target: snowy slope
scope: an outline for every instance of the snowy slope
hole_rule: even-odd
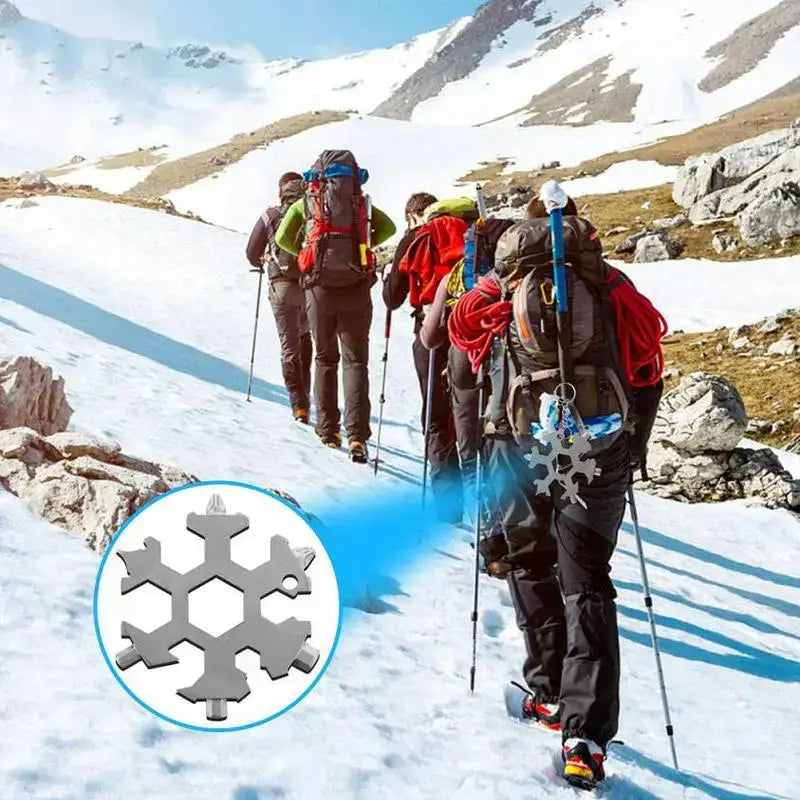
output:
[[[508,6],[519,6],[516,21],[496,34],[486,55],[462,78],[459,63],[470,59],[476,38],[480,42],[479,14],[448,49],[408,80],[394,99],[381,106],[381,113],[408,115],[410,107],[413,121],[476,124],[513,114],[537,98],[532,109],[506,122],[521,121],[532,113],[555,113],[560,123],[593,121],[594,109],[601,109],[599,119],[632,119],[641,123],[678,120],[708,121],[759,98],[780,87],[799,74],[796,54],[800,38],[800,20],[792,3],[779,0],[623,0],[513,0]],[[732,63],[742,63],[740,77],[734,69],[729,80],[704,81],[724,57],[708,52],[751,20],[758,20],[758,26],[741,34],[729,49]],[[493,0],[484,12],[485,18],[504,13],[507,0]],[[448,79],[442,88],[434,79],[445,72]],[[605,108],[602,95],[607,94],[615,101]],[[438,87],[430,98],[428,87]],[[628,88],[640,84],[641,92]]]
[[[328,148],[350,148],[371,174],[367,188],[376,202],[402,226],[404,204],[411,193],[426,190],[445,197],[465,193],[472,195],[474,189],[456,185],[458,180],[482,162],[509,158],[509,169],[534,169],[544,162],[577,163],[613,149],[625,149],[676,131],[672,125],[645,127],[628,124],[599,124],[590,128],[563,128],[542,125],[534,128],[464,127],[419,124],[369,117],[317,127],[254,152],[213,177],[207,178],[168,195],[179,209],[190,210],[212,223],[247,232],[257,216],[272,201],[278,177],[288,169],[306,170],[321,150]],[[606,189],[615,191],[667,181],[673,172],[648,165],[595,178],[598,185],[604,180]]]
[[[103,665],[91,630],[91,591],[98,559],[76,539],[32,518],[12,497],[0,496],[0,569],[5,576],[0,601],[0,753],[0,789],[5,797],[77,799],[194,796],[197,800],[291,798],[535,798],[576,796],[557,780],[554,740],[506,718],[502,691],[523,657],[506,588],[487,579],[483,583],[478,691],[473,699],[467,693],[471,559],[461,534],[454,534],[439,552],[425,553],[385,599],[395,613],[350,612],[338,654],[329,672],[300,709],[263,729],[230,736],[201,736],[161,725],[132,703],[120,690]],[[394,326],[387,393],[387,471],[378,478],[315,444],[312,434],[291,425],[280,383],[276,339],[269,313],[262,316],[255,404],[243,403],[255,287],[242,259],[244,236],[151,212],[88,201],[49,198],[24,211],[0,205],[0,340],[3,350],[37,355],[65,376],[77,428],[110,435],[137,454],[176,463],[206,478],[238,479],[287,489],[312,511],[416,483],[421,473],[417,391],[409,356],[411,324]],[[795,796],[795,753],[789,736],[800,697],[800,577],[796,569],[798,522],[788,514],[731,506],[689,507],[642,496],[640,500],[680,752],[686,775],[675,774],[669,764],[630,531],[623,530],[613,569],[618,588],[623,652],[622,725],[604,796],[619,798],[723,798],[733,800]],[[716,294],[717,310],[685,311],[685,290],[710,266],[700,263],[684,276],[660,265],[642,265],[637,282],[650,270],[648,290],[667,315],[710,328],[722,316],[734,323],[749,313],[751,298]],[[757,316],[800,302],[796,281],[782,296],[765,300]],[[798,263],[759,262],[765,276]],[[380,347],[374,346],[371,375],[379,375]],[[380,337],[382,314],[376,313],[374,338]]]
[[[370,110],[409,74],[418,68],[458,31],[463,21],[390,48],[313,61],[283,60],[266,62],[253,53],[223,54],[204,46],[164,49],[134,43],[77,37],[45,23],[25,18],[0,29],[0,109],[14,109],[14,113],[0,113],[0,175],[64,164],[76,153],[88,159],[166,143],[175,156],[217,145],[236,134],[297,113],[319,109]]]

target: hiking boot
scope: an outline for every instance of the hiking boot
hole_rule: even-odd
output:
[[[302,424],[309,424],[309,411],[303,408],[299,408],[294,411],[294,418],[297,423]]]
[[[532,722],[549,731],[557,732],[561,732],[560,711],[559,704],[543,703],[538,703],[533,695],[528,693],[523,700],[522,709],[523,718]]]
[[[365,444],[356,440],[351,440],[349,443],[349,454],[350,458],[354,463],[365,464],[368,462],[368,452]]]
[[[333,449],[340,449],[342,442],[342,437],[340,433],[334,433],[320,436],[322,443],[327,447]]]
[[[570,738],[565,741],[563,745],[562,757],[564,762],[564,778],[572,785],[582,789],[590,790],[595,788],[599,782],[605,779],[604,766],[604,753],[602,748],[591,740],[575,738]]]

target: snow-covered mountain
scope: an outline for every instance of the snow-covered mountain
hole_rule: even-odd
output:
[[[248,53],[224,53],[201,44],[169,49],[73,36],[49,24],[22,17],[9,0],[0,0],[0,107],[14,112],[0,114],[0,174],[64,163],[76,154],[89,158],[167,143],[173,156],[214,146],[234,135],[293,114],[320,109],[348,110],[428,124],[470,126],[491,122],[500,127],[540,124],[632,123],[640,128],[667,120],[688,129],[782,88],[800,74],[796,53],[800,42],[800,4],[795,0],[565,0],[489,0],[475,15],[391,48],[320,60],[263,60]]]
[[[586,124],[598,121],[635,121],[648,123],[684,119],[706,121],[773,91],[800,74],[797,50],[800,45],[800,4],[794,0],[558,0],[490,0],[444,49],[438,52],[375,111],[379,114],[417,121],[447,121],[474,125],[500,118],[515,124]]]
[[[166,49],[139,43],[77,37],[47,23],[23,17],[9,0],[0,1],[0,175],[64,164],[74,155],[90,158],[167,143],[176,155],[215,145],[239,133],[297,113],[319,109],[368,110],[376,105],[456,34],[465,20],[390,48],[315,61],[289,60],[264,61],[247,54],[237,55],[195,44]]]

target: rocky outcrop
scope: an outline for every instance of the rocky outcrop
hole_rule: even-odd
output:
[[[54,377],[52,370],[39,364],[35,359],[26,357],[0,358],[0,429],[20,427],[30,428],[46,436],[66,429],[72,414],[65,392],[63,379]]]
[[[0,0],[0,28],[9,27],[18,22],[23,18],[17,7],[8,0]]]
[[[52,371],[30,358],[13,358],[0,361],[0,486],[22,499],[35,511],[57,526],[82,535],[93,549],[102,552],[118,528],[145,503],[162,493],[198,479],[177,468],[149,462],[123,453],[119,445],[87,434],[66,430],[72,411],[65,396],[63,379],[53,377]]]
[[[670,236],[665,231],[644,235],[636,240],[634,261],[638,263],[647,263],[675,259],[680,255],[684,248],[681,241]]]
[[[740,499],[773,508],[788,508],[800,512],[800,482],[784,470],[776,454],[770,449],[753,450],[737,447],[746,431],[748,423],[743,402],[735,388],[724,378],[706,373],[694,373],[683,380],[679,386],[663,398],[653,429],[648,456],[649,480],[640,486],[652,494],[685,502],[715,502]]]
[[[774,131],[748,141],[733,145],[718,152],[689,159],[679,171],[673,189],[673,199],[688,210],[690,221],[697,225],[711,220],[737,218],[743,239],[750,247],[771,244],[800,235],[800,119],[787,130]]]
[[[405,120],[409,120],[418,104],[437,95],[448,84],[465,78],[475,69],[501,35],[515,23],[534,20],[542,0],[490,0],[478,8],[473,18],[455,37],[403,83],[392,96],[373,111],[373,115]]]
[[[38,192],[58,192],[60,188],[42,173],[25,173],[17,179],[17,187],[26,190],[34,190]]]

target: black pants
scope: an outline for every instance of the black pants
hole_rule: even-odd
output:
[[[451,346],[448,356],[448,376],[450,388],[452,409],[456,441],[459,457],[462,464],[475,461],[477,457],[478,438],[479,400],[479,390],[477,376],[473,373],[468,356]]]
[[[306,307],[305,293],[297,281],[276,280],[270,282],[268,296],[275,320],[281,349],[281,363],[285,386],[288,392],[293,411],[304,410],[308,411],[310,407],[312,344]]]
[[[369,282],[363,281],[353,286],[331,289],[317,286],[307,291],[309,317],[316,351],[315,388],[315,402],[317,414],[316,434],[324,438],[339,432],[341,416],[338,405],[338,369],[341,350],[345,412],[344,423],[348,439],[366,442],[371,436],[368,364],[369,360],[369,335],[373,309]]]
[[[421,420],[424,432],[427,413],[427,392],[431,353],[433,353],[433,387],[428,450],[432,491],[437,514],[442,521],[456,523],[462,520],[462,501],[461,480],[446,373],[449,346],[443,346],[431,352],[421,342],[417,331],[412,348],[414,362],[422,397],[422,411]]]
[[[548,496],[536,495],[530,479],[530,468],[517,444],[510,438],[496,438],[489,451],[490,475],[498,505],[497,510],[508,545],[509,560],[513,567],[507,580],[528,655],[522,668],[527,684],[540,702],[560,703],[563,737],[589,738],[604,748],[614,736],[618,728],[620,658],[614,588],[610,579],[610,561],[624,513],[627,487],[630,479],[628,442],[623,438],[596,459],[601,472],[588,486],[581,486],[580,495],[587,507],[561,501],[558,488]]]

